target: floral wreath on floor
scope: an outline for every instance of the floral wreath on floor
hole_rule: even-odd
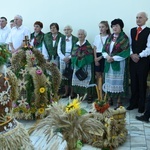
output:
[[[6,49],[6,45],[0,45],[0,149],[6,150],[11,149],[13,150],[18,149],[24,149],[33,150],[33,147],[30,141],[29,136],[27,132],[21,124],[15,120],[15,119],[12,112],[12,102],[16,100],[17,99],[19,94],[18,91],[18,82],[16,77],[14,73],[6,67],[5,63],[7,63],[7,61],[10,55],[10,52]]]
[[[16,118],[21,119],[28,119],[41,118],[45,117],[46,113],[45,109],[46,109],[49,104],[53,101],[57,101],[59,98],[57,94],[61,80],[61,76],[57,67],[55,64],[47,62],[46,61],[40,51],[30,46],[25,45],[22,49],[18,50],[18,52],[12,56],[12,64],[11,68],[16,75],[19,81],[19,92],[20,94],[19,99],[14,102],[13,107],[13,111]]]
[[[67,142],[68,146],[68,150],[74,150],[78,149],[80,150],[85,143],[90,145],[104,149],[113,149],[125,142],[127,134],[127,131],[125,127],[125,115],[126,111],[124,107],[121,107],[116,110],[109,108],[102,112],[92,110],[89,114],[85,109],[84,109],[80,107],[81,102],[79,96],[76,100],[75,98],[72,102],[69,102],[67,106],[63,106],[57,103],[52,103],[48,110],[49,111],[49,115],[44,119],[43,119],[38,123],[30,129],[29,133],[33,135],[36,134],[43,132],[49,144],[48,146],[57,144],[55,143],[57,141],[51,141],[52,136],[55,136],[59,131],[63,136],[63,140],[64,138]]]

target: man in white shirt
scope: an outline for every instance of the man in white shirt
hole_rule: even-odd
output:
[[[18,15],[17,14],[14,18],[15,27],[12,28],[10,34],[9,38],[8,42],[9,40],[9,45],[11,49],[11,52],[14,53],[18,51],[23,45],[23,41],[25,38],[25,36],[28,36],[29,39],[30,35],[30,32],[28,28],[22,25],[23,20],[22,16]]]
[[[7,19],[4,17],[0,17],[0,44],[6,44],[6,39],[7,39],[10,32],[10,29],[6,26],[7,24]]]

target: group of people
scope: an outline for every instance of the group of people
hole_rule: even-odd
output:
[[[111,25],[110,27],[107,21],[101,21],[99,24],[100,33],[95,38],[92,46],[86,38],[87,32],[83,29],[78,30],[77,36],[72,35],[73,28],[69,25],[64,27],[64,34],[59,32],[59,25],[56,23],[50,23],[50,32],[44,34],[42,31],[43,23],[37,20],[34,24],[34,31],[32,34],[27,28],[22,25],[23,20],[22,16],[18,15],[15,16],[13,21],[13,26],[11,30],[6,26],[8,20],[4,17],[0,17],[0,44],[8,44],[12,54],[17,52],[22,46],[23,42],[25,36],[29,36],[30,44],[40,51],[44,56],[46,60],[56,64],[60,70],[62,74],[62,84],[61,86],[65,88],[65,91],[61,98],[69,97],[74,98],[78,94],[82,96],[87,93],[88,102],[92,102],[94,89],[91,85],[96,83],[99,88],[99,82],[100,78],[103,78],[103,88],[104,92],[108,94],[108,102],[113,106],[113,100],[117,98],[117,104],[116,108],[122,105],[122,96],[126,94],[128,90],[128,86],[129,74],[131,81],[131,96],[129,105],[126,110],[131,110],[138,108],[138,113],[144,113],[144,115],[136,118],[143,121],[148,121],[150,117],[150,112],[147,113],[147,107],[145,110],[146,95],[147,83],[147,79],[149,68],[150,62],[149,58],[150,52],[150,28],[146,27],[146,22],[149,18],[145,12],[141,12],[137,14],[136,19],[137,27],[132,28],[129,37],[123,32],[124,24],[122,20],[118,18],[111,21]],[[68,69],[71,76],[67,77],[64,73]],[[112,33],[109,31],[111,26],[112,30]],[[149,104],[147,106],[150,110]]]

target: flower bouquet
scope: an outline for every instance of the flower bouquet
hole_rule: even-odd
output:
[[[94,109],[98,112],[100,113],[104,113],[106,109],[107,110],[110,106],[109,104],[106,100],[107,95],[106,93],[103,99],[102,92],[102,79],[100,76],[98,83],[98,85],[96,85],[96,89],[98,98],[93,104]]]
[[[100,100],[96,100],[93,105],[94,105],[94,109],[95,108],[97,112],[101,113],[105,112],[105,109],[106,111],[109,107],[109,104],[104,100],[98,101]]]

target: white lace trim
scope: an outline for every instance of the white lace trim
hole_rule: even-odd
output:
[[[124,92],[123,86],[119,85],[113,85],[103,84],[103,88],[104,92],[118,93],[123,92]]]

